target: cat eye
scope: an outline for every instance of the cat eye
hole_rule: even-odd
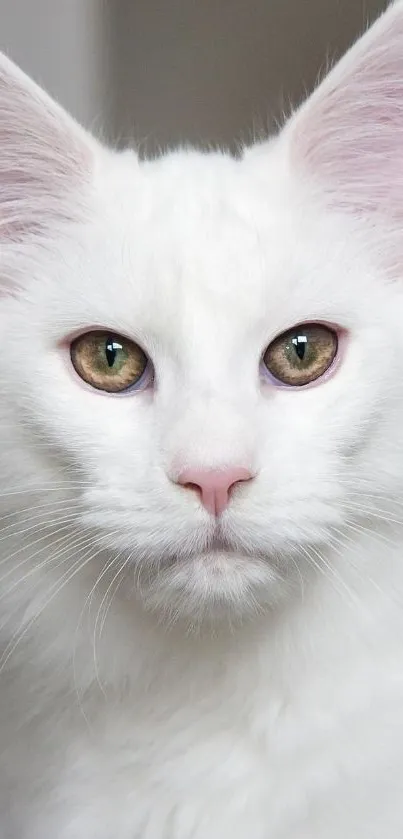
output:
[[[93,331],[81,335],[72,342],[70,349],[71,361],[76,372],[84,381],[96,389],[111,393],[120,393],[140,385],[149,366],[149,362],[143,350],[135,343],[121,336],[103,331]]]
[[[331,366],[336,356],[338,347],[338,340],[336,332],[327,326],[316,324],[301,324],[280,335],[270,344],[263,357],[263,363],[273,378],[278,382],[290,386],[301,387],[321,378]]]

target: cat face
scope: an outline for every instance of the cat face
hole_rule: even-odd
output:
[[[112,154],[87,138],[35,89],[6,62],[1,96],[23,105],[43,136],[40,149],[44,164],[34,171],[24,136],[14,148],[24,162],[23,176],[9,180],[11,212],[2,225],[4,294],[0,304],[3,343],[4,423],[9,458],[8,477],[20,486],[26,478],[34,489],[63,483],[63,498],[75,503],[74,528],[93,533],[95,563],[100,549],[126,570],[148,608],[193,619],[211,615],[249,613],[274,604],[299,586],[311,569],[336,560],[341,544],[355,538],[363,518],[372,522],[380,498],[387,507],[401,487],[399,446],[402,390],[398,377],[403,343],[400,328],[403,300],[399,284],[390,282],[390,273],[397,270],[395,249],[381,248],[387,234],[392,241],[392,222],[357,210],[361,196],[354,194],[352,208],[334,200],[339,193],[299,150],[320,142],[318,104],[307,105],[280,137],[235,159],[224,155],[179,151],[153,162],[140,163],[133,153]],[[66,183],[59,194],[54,149]],[[354,61],[345,70],[354,75]]]

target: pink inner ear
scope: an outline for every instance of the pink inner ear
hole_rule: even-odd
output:
[[[28,233],[41,233],[58,219],[73,217],[77,208],[71,196],[89,175],[91,153],[83,132],[66,113],[9,61],[4,56],[0,58],[0,240],[19,240]]]
[[[292,129],[292,156],[297,165],[304,164],[323,185],[325,193],[332,204],[361,216],[374,213],[390,220],[403,220],[403,3],[391,7],[335,68],[296,116]]]

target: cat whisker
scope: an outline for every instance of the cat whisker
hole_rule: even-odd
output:
[[[116,559],[120,556],[120,552],[108,560],[107,560],[100,572],[97,576],[95,582],[90,591],[84,603],[78,623],[76,633],[77,634],[79,628],[85,611],[88,607],[88,612],[90,613],[92,599],[95,591],[107,573],[114,566]],[[99,677],[99,672],[97,664],[96,654],[95,636],[100,607],[102,607],[103,600],[102,600],[97,612],[94,628],[93,639],[94,668],[96,679],[102,693],[106,696],[104,689]]]
[[[34,624],[47,608],[73,578],[87,566],[93,560],[93,551],[84,561],[81,557],[75,561],[57,584],[53,585],[47,593],[49,595],[41,607],[36,613],[25,625],[21,632],[21,626],[18,631],[14,633],[0,658],[0,675],[18,646]]]
[[[75,638],[73,648],[73,675],[75,690],[79,707],[89,727],[89,723],[83,707],[78,684],[76,657],[78,639],[78,635],[82,622],[86,608],[89,602],[91,602],[91,596],[99,581],[99,574],[97,579],[85,601],[78,620],[75,632]],[[92,547],[100,541],[101,541],[101,547],[96,551],[92,553],[91,561],[92,561],[104,551],[104,547],[101,540],[95,540]],[[106,564],[109,568],[109,562],[107,559]],[[99,683],[100,687],[102,691],[102,685]]]
[[[28,516],[18,521],[14,521],[0,529],[0,542],[11,539],[15,533],[20,536],[35,531],[39,533],[42,530],[62,521],[77,520],[77,515],[79,508],[68,505],[64,505],[59,509],[49,508],[47,512],[53,514],[53,518],[44,518],[43,512]],[[19,525],[26,525],[26,527],[19,527]]]
[[[53,528],[51,526],[50,532],[46,532],[30,542],[21,545],[11,553],[1,559],[0,567],[9,564],[11,560],[18,556],[22,552],[27,551],[36,545],[45,542],[44,545],[19,563],[13,564],[9,571],[0,578],[0,583],[11,573],[22,564],[30,562],[47,547],[46,541],[51,537]],[[62,530],[66,530],[68,535],[71,530],[70,526],[73,519],[68,519],[66,523],[59,527],[57,523],[54,525],[56,534]]]
[[[126,569],[130,562],[132,554],[130,554],[116,572],[107,588],[99,605],[94,626],[93,639],[93,652],[94,668],[97,681],[103,693],[106,697],[106,692],[102,685],[99,673],[97,650],[97,630],[103,608],[104,612],[99,628],[98,635],[98,642],[100,642],[107,615],[113,601],[114,596],[119,587],[122,578]],[[121,552],[114,557],[112,562],[108,565],[108,571],[116,564],[123,553]],[[117,583],[114,589],[113,586],[117,579]],[[108,601],[108,596],[111,592],[109,602]]]
[[[72,551],[82,547],[89,543],[91,544],[93,540],[92,534],[84,533],[80,530],[73,531],[69,528],[65,534],[54,541],[53,545],[59,545],[60,547],[57,551],[36,564],[16,580],[6,589],[0,594],[0,601],[10,595],[12,591],[32,577],[35,586],[35,575],[44,568],[58,567],[53,564],[62,556],[66,554],[68,560],[71,556]],[[9,574],[3,576],[1,582],[20,568],[32,561],[30,557],[12,568]],[[34,556],[40,556],[46,550],[46,546],[35,552]],[[38,585],[40,586],[44,578],[38,577]]]
[[[325,558],[318,548],[311,546],[310,550],[306,549],[302,550],[310,563],[327,578],[334,588],[346,601],[354,610],[360,602],[359,599],[340,574]],[[316,559],[311,555],[314,554]]]
[[[76,534],[74,532],[66,538],[58,550],[43,563],[43,567],[47,568],[53,572],[67,563],[71,561],[72,553],[77,550],[81,549],[92,542],[91,537],[85,537],[80,533]],[[37,578],[33,577],[32,584],[30,590],[30,600],[34,597],[35,588],[41,593],[43,585],[43,577]],[[9,620],[14,619],[21,607],[18,604],[13,611],[7,613],[5,621],[1,624],[0,629],[4,630]],[[24,576],[18,580],[13,588],[24,582]],[[64,544],[68,537],[68,543],[67,548]]]

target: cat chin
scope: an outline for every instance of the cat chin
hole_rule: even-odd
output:
[[[289,585],[268,560],[258,559],[239,553],[211,550],[187,559],[173,559],[153,573],[139,574],[137,591],[146,609],[158,613],[161,618],[169,623],[185,620],[193,625],[199,625],[206,622],[236,621],[254,617],[273,609],[281,603],[289,592]]]

